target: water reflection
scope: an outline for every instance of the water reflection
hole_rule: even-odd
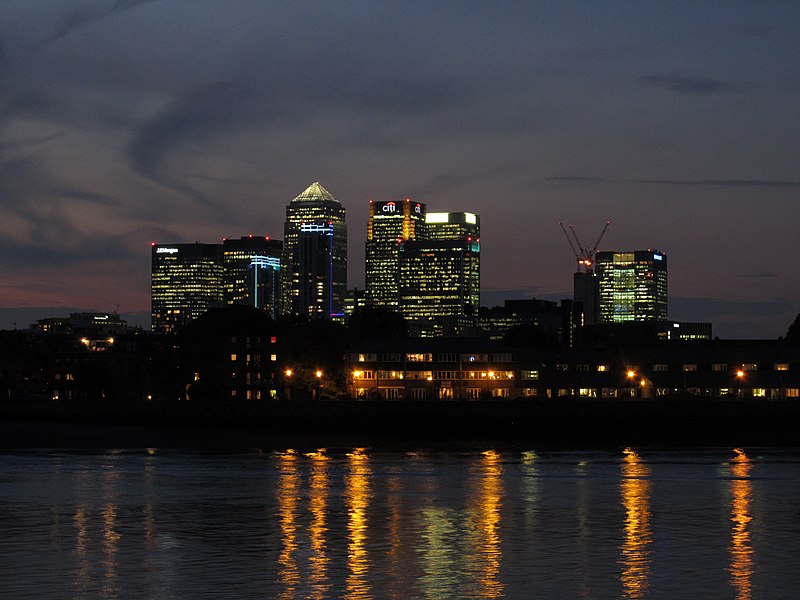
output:
[[[502,492],[502,469],[501,456],[498,452],[491,450],[482,453],[481,470],[481,485],[478,498],[479,506],[477,528],[480,535],[480,551],[476,558],[481,561],[480,575],[481,598],[499,598],[503,592],[503,585],[499,578],[501,561],[500,534],[499,530],[501,517],[500,513]]]
[[[622,478],[620,483],[622,504],[625,511],[624,536],[621,548],[621,560],[623,568],[621,579],[624,598],[636,599],[644,597],[648,589],[651,569],[651,547],[652,539],[650,503],[651,493],[650,470],[632,448],[624,449],[621,473]]]
[[[368,578],[369,568],[369,562],[366,545],[368,529],[367,514],[370,497],[370,472],[369,458],[364,449],[357,449],[347,455],[349,464],[349,472],[346,478],[345,494],[348,512],[348,522],[347,526],[349,534],[347,560],[348,575],[346,582],[345,598],[362,599],[371,598]]]
[[[752,464],[743,450],[735,449],[730,465],[731,474],[730,489],[731,496],[730,505],[730,518],[732,525],[730,552],[730,564],[731,582],[737,593],[736,600],[751,600],[751,578],[753,571],[753,551],[750,541],[750,533],[748,526],[752,518],[750,511],[752,492],[752,483],[750,479]]]
[[[310,479],[309,506],[311,514],[311,521],[308,529],[310,545],[312,553],[309,559],[310,563],[310,572],[309,581],[312,593],[311,598],[324,598],[330,586],[326,580],[329,559],[327,553],[326,535],[328,531],[327,518],[327,496],[329,487],[328,474],[328,466],[329,460],[323,449],[307,455],[312,463]]]
[[[296,452],[291,449],[279,455],[279,465],[280,475],[277,498],[279,520],[281,533],[282,547],[278,560],[278,579],[282,586],[281,598],[291,598],[295,597],[300,578],[296,557],[298,548],[297,533],[297,510],[299,486],[298,459]]]

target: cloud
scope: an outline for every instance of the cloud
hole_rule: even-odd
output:
[[[650,185],[693,186],[747,187],[792,188],[800,188],[800,181],[788,180],[754,179],[711,179],[693,180],[671,179],[640,179],[636,178],[624,179],[610,179],[598,177],[571,175],[564,176],[553,176],[545,177],[544,181],[558,181],[582,183],[630,183]]]
[[[67,13],[58,29],[46,40],[46,44],[52,42],[79,30],[90,26],[105,18],[131,9],[139,5],[148,3],[154,0],[117,0],[103,8],[95,6],[81,5]]]
[[[172,152],[181,149],[188,142],[204,138],[232,122],[237,115],[237,106],[245,92],[242,86],[228,82],[216,82],[181,96],[154,117],[141,126],[128,146],[128,153],[132,161],[135,172],[162,185],[195,198],[210,206],[217,206],[201,193],[168,173],[165,164]]]
[[[646,75],[639,78],[641,83],[681,94],[719,94],[734,93],[749,89],[748,85],[720,80],[705,78],[697,78],[685,76],[675,72],[664,75]]]

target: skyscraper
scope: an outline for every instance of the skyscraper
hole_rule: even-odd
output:
[[[250,305],[263,310],[274,319],[278,316],[280,303],[280,265],[283,246],[282,241],[263,236],[251,236],[238,238],[227,238],[223,241],[224,287],[224,299],[226,304],[239,304]]]
[[[472,213],[427,213],[425,223],[426,239],[408,240],[400,244],[398,289],[400,311],[422,335],[431,335],[436,322],[449,317],[464,317],[463,322],[472,323],[477,319],[480,302],[480,236],[479,217]]]
[[[305,315],[314,318],[330,318],[343,314],[344,299],[347,286],[347,232],[344,207],[319,183],[315,182],[287,205],[284,232],[284,243],[282,267],[283,295],[283,313]]]
[[[187,324],[205,312],[209,307],[222,304],[224,296],[224,268],[222,258],[222,244],[182,244],[162,245],[154,243],[151,246],[151,323],[153,332],[171,333]]]
[[[661,321],[667,319],[667,255],[654,249],[628,252],[598,252],[595,256],[596,271],[599,282],[600,304],[600,322]]]
[[[366,262],[365,274],[367,303],[376,306],[381,306],[398,309],[398,296],[399,252],[400,244],[405,241],[425,238],[424,232],[426,208],[424,204],[407,199],[402,202],[389,201],[379,202],[370,201],[370,211],[365,254]]]

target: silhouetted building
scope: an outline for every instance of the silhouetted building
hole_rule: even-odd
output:
[[[225,291],[225,304],[241,304],[250,305],[265,311],[270,317],[277,318],[279,313],[281,290],[281,274],[280,266],[284,242],[264,236],[245,236],[238,239],[226,238],[223,242],[223,262],[225,269],[224,281]]]
[[[176,244],[166,245],[153,243],[151,249],[151,301],[152,331],[170,334],[198,317],[210,307],[222,304],[224,299],[224,269],[222,257],[222,244]]]
[[[630,252],[598,252],[595,256],[596,271],[599,282],[600,304],[600,321],[615,323],[633,321],[662,321],[667,319],[667,254],[653,250],[643,250]]]
[[[251,306],[233,305],[210,309],[204,315],[182,330],[178,336],[179,354],[179,371],[185,393],[185,399],[192,401],[251,401],[277,399],[276,375],[278,360],[276,327],[274,321],[261,311]]]
[[[343,314],[345,293],[347,286],[347,232],[344,207],[319,183],[315,182],[287,205],[286,214],[283,259],[283,313],[330,319]]]

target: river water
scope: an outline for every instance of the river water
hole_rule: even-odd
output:
[[[372,452],[368,449],[228,455],[150,449],[115,451],[16,451],[0,454],[0,598],[135,598],[139,599],[250,598],[535,598],[796,599],[800,596],[800,451],[794,449],[628,450],[560,452]]]

